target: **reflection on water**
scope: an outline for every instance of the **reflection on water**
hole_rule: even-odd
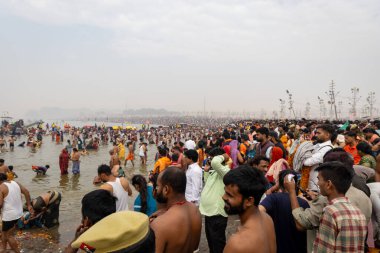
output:
[[[71,162],[69,166],[69,174],[61,177],[59,166],[59,154],[66,144],[57,144],[51,141],[50,137],[45,135],[42,146],[33,153],[29,147],[17,147],[17,145],[27,138],[22,137],[16,141],[15,151],[11,152],[0,153],[0,158],[4,159],[6,164],[14,166],[14,170],[18,177],[16,180],[27,188],[30,192],[33,199],[42,193],[51,190],[55,190],[62,193],[62,200],[60,208],[60,225],[46,232],[51,236],[53,244],[58,243],[64,246],[73,239],[76,227],[80,224],[81,218],[81,199],[87,193],[98,188],[91,184],[97,173],[97,167],[103,163],[109,164],[109,156],[108,151],[112,148],[112,144],[106,145],[101,145],[97,151],[90,151],[89,155],[81,157],[80,171],[81,175],[71,175]],[[138,155],[138,150],[135,151],[135,167],[129,164],[124,168],[127,178],[130,179],[135,174],[147,175],[147,171],[151,170],[153,167],[156,148],[153,144],[148,146],[148,165],[141,166]],[[32,169],[32,165],[36,165],[41,166],[50,165],[46,175],[37,175]],[[133,195],[129,200],[129,206],[133,207],[134,199],[137,195],[133,188]],[[34,246],[34,249],[45,249],[46,245],[39,244]],[[41,233],[41,230],[29,230],[28,233]],[[33,240],[27,243],[33,243]]]

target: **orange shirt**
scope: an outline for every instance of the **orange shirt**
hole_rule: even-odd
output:
[[[171,165],[171,160],[167,157],[161,157],[161,158],[157,160],[154,166],[153,173],[154,174],[160,173],[166,169],[167,167]]]
[[[352,147],[348,144],[344,146],[344,150],[349,153],[351,154],[354,159],[354,163],[355,165],[359,164],[359,163],[361,159],[361,158],[358,153],[356,146]]]

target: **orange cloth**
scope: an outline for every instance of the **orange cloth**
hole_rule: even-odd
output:
[[[245,143],[241,143],[239,149],[240,153],[244,155],[245,157],[247,150],[247,145],[249,144]]]
[[[171,160],[167,157],[163,157],[159,158],[156,162],[154,166],[153,173],[154,174],[160,173],[166,169],[167,167],[171,165]]]
[[[126,158],[127,162],[128,160],[133,161],[134,159],[134,153],[130,152],[132,153],[128,153],[128,156]]]
[[[288,137],[285,133],[280,139],[285,149],[287,149],[287,147]]]
[[[203,149],[199,149],[197,150],[198,154],[198,164],[201,168],[203,165],[204,157],[204,153]]]
[[[361,159],[360,155],[359,155],[357,150],[356,145],[353,147],[349,146],[351,145],[348,145],[348,144],[344,146],[344,150],[349,153],[351,154],[354,159],[354,163],[355,165],[359,164],[359,163]]]
[[[306,190],[308,188],[310,175],[311,167],[305,166],[301,169],[301,177],[299,187],[304,190]]]

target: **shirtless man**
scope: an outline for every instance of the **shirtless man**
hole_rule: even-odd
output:
[[[4,137],[2,136],[0,136],[0,153],[4,150],[4,146],[6,146],[6,141]]]
[[[120,162],[117,152],[116,153],[114,149],[113,149],[109,151],[110,157],[110,168],[112,168],[116,165],[120,165]]]
[[[14,143],[16,139],[12,134],[8,140],[10,149],[10,151],[13,151],[14,149]]]
[[[237,233],[231,236],[224,249],[224,253],[276,253],[276,242],[274,226],[273,222],[269,215],[259,210],[258,206],[262,196],[265,191],[265,186],[267,182],[263,174],[259,170],[248,165],[242,165],[226,174],[223,179],[225,186],[225,193],[222,198],[225,202],[225,211],[230,215],[238,214],[242,224]]]
[[[191,253],[198,249],[198,247],[200,240],[202,223],[201,220],[201,215],[198,209],[193,203],[187,202],[185,198],[186,180],[186,176],[185,172],[178,168],[174,167],[169,167],[159,175],[157,182],[157,189],[156,198],[157,202],[166,205],[166,212],[155,218],[151,224],[151,228],[154,230],[156,237],[156,253],[162,253],[166,252],[171,253]]]

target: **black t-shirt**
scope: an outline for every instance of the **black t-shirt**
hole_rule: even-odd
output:
[[[268,214],[272,217],[274,224],[275,228],[277,249],[277,253],[307,253],[306,232],[301,232],[297,230],[293,216],[291,207],[290,200],[288,193],[275,193],[266,197],[260,204],[260,205],[264,206]],[[299,206],[305,208],[309,208],[308,202],[298,197]]]

